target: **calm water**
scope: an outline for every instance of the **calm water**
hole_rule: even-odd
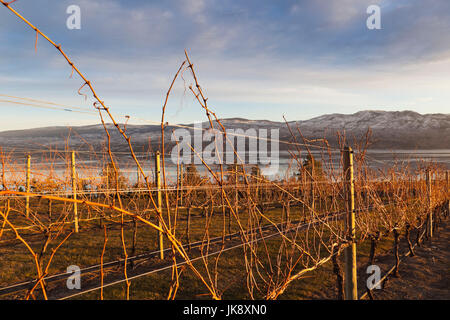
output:
[[[388,152],[384,150],[371,150],[366,152],[366,162],[372,169],[383,169],[390,168],[396,165],[403,166],[408,165],[411,170],[416,169],[423,161],[432,162],[450,170],[450,149],[446,150],[397,150]],[[287,151],[281,151],[279,159],[274,161],[272,167],[265,165],[260,165],[262,173],[270,179],[277,179],[295,174],[298,170],[298,165],[296,160],[292,158]],[[52,161],[51,167],[36,156],[33,156],[32,169],[32,178],[41,179],[47,177],[51,172],[61,180],[67,180],[70,175],[70,171],[65,162],[60,160]],[[101,179],[101,175],[103,165],[98,161],[92,160],[81,160],[77,159],[77,173],[80,178]],[[341,163],[341,153],[337,151],[331,153],[331,159],[329,154],[323,154],[319,152],[312,152],[316,160],[323,160],[325,170],[339,172],[342,170]],[[21,161],[16,157],[17,162],[15,166],[5,166],[5,177],[8,179],[15,179],[19,181],[25,181],[25,160]],[[121,158],[119,161],[119,166],[122,173],[132,183],[137,182],[137,170],[132,158]],[[172,162],[170,157],[166,157],[166,176],[168,183],[176,182],[177,168]],[[152,160],[142,160],[143,169],[148,175],[153,176],[154,172],[154,165]],[[209,174],[205,166],[197,165],[200,174],[207,175]],[[302,152],[300,162],[306,157],[308,153]],[[213,170],[219,170],[219,166],[212,166]],[[223,167],[226,171],[227,164]],[[355,159],[359,155],[355,153]]]

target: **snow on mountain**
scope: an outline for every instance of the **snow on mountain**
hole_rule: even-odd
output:
[[[361,111],[350,115],[340,114],[335,114],[325,115],[304,121],[299,121],[296,123],[309,127],[313,127],[313,126],[352,130],[357,129],[365,129],[369,127],[373,129],[390,128],[394,128],[407,130],[415,128],[416,129],[429,129],[450,128],[450,114],[430,114],[424,115],[411,111],[398,111],[394,112],[382,111],[370,111]]]
[[[337,132],[344,133],[349,140],[361,139],[370,127],[372,131],[371,148],[410,149],[450,149],[450,114],[421,114],[411,111],[398,111],[394,112],[373,110],[367,110],[351,114],[327,114],[307,120],[289,122],[289,125],[299,140],[298,128],[306,138],[310,139],[326,137],[332,145],[337,145]],[[71,136],[69,142],[71,146],[82,146],[88,144],[92,146],[98,146],[105,143],[106,137],[102,124],[69,128],[65,127],[51,127],[23,130],[0,132],[0,146],[7,147],[24,147],[22,148],[41,146],[65,147],[67,138]],[[281,141],[293,139],[285,123],[266,120],[251,120],[240,118],[221,119],[221,122],[225,128],[246,130],[250,128],[259,129],[263,128],[268,129],[279,128]],[[137,148],[148,147],[149,139],[153,147],[157,147],[161,137],[160,126],[154,125],[127,125],[127,132],[132,138],[133,143]],[[107,127],[111,134],[113,149],[118,150],[127,150],[126,143],[111,123]],[[166,143],[170,143],[170,134],[175,127],[168,126],[166,133]],[[209,127],[209,122],[204,122],[203,127]],[[280,149],[286,146],[280,145]]]

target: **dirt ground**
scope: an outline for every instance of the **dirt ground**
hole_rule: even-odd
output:
[[[403,258],[399,269],[400,277],[396,278],[391,276],[382,289],[378,290],[374,290],[374,299],[409,300],[420,300],[424,299],[449,300],[450,296],[450,226],[447,221],[435,234],[431,242],[426,240],[420,247],[416,247],[414,257],[409,257]],[[384,256],[380,256],[380,263]]]

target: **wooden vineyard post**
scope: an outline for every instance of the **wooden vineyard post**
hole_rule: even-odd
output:
[[[75,153],[73,150],[71,153],[71,171],[72,187],[73,199],[76,200],[77,198],[77,187],[76,170],[75,157]],[[74,230],[76,234],[79,231],[78,220],[77,203],[75,202],[73,203],[74,219]]]
[[[315,188],[314,178],[315,164],[315,160],[313,156],[311,154],[311,165],[310,184],[310,189],[311,207],[312,215],[315,216],[315,193],[314,186]]]
[[[31,156],[29,155],[27,156],[26,173],[26,193],[28,193],[30,192],[31,184],[30,186],[31,168]],[[30,206],[30,198],[27,194],[26,199],[26,218],[29,218]]]
[[[445,174],[446,185],[446,189],[448,193],[450,190],[450,177],[449,172],[450,172],[448,169]]]
[[[450,171],[448,169],[446,172],[446,194],[447,198],[450,191],[450,179],[449,175]],[[446,200],[449,200],[449,201],[447,201],[448,207],[448,212],[450,212],[450,204],[450,200],[448,199]]]
[[[259,190],[259,183],[260,175],[259,168],[257,168],[256,171],[256,201],[259,201],[260,200],[259,193],[260,193]]]
[[[410,180],[409,183],[409,194],[413,196],[414,194],[414,183],[412,175],[409,179]]]
[[[235,183],[235,214],[238,215],[238,166],[236,162],[235,169],[235,173],[234,171],[235,177],[234,176]],[[231,213],[230,211],[229,218],[230,220],[231,218]],[[229,231],[230,233],[230,230]]]
[[[107,164],[106,169],[106,191],[105,196],[108,201],[109,199],[109,164]]]
[[[137,187],[139,190],[140,186],[140,174],[139,167],[135,168],[137,169]]]
[[[184,164],[180,163],[180,206],[184,205],[183,204],[183,182],[184,178],[183,171],[183,165]]]
[[[391,177],[391,182],[392,192],[392,196],[394,196],[395,192],[395,174],[396,173],[392,172]]]
[[[157,189],[158,212],[159,216],[158,224],[161,229],[162,226],[161,220],[162,218],[162,204],[161,183],[161,173],[160,156],[160,152],[158,151],[156,152],[155,163],[155,169]],[[162,232],[158,231],[159,246],[160,254],[160,260],[164,259],[163,236]]]
[[[357,291],[357,280],[356,257],[356,250],[355,233],[356,229],[355,224],[355,215],[354,192],[353,160],[353,150],[349,147],[345,147],[344,152],[344,159],[345,195],[347,211],[346,227],[348,235],[347,238],[350,243],[345,249],[345,300],[358,300]]]
[[[431,170],[427,168],[426,175],[427,197],[428,201],[428,235],[431,239],[433,235],[433,223],[432,206],[431,195],[432,197],[431,177]]]

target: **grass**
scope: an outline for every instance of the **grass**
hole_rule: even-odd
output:
[[[102,220],[81,221],[80,233],[72,235],[58,250],[49,269],[49,274],[64,273],[69,265],[76,265],[82,268],[92,265],[99,264],[104,242]],[[0,243],[0,266],[1,270],[0,287],[37,278],[37,273],[32,257],[24,245],[17,240],[13,241],[14,233],[5,231]],[[243,248],[238,248],[221,254],[217,267],[219,289],[224,299],[248,299],[252,297],[248,294]],[[315,270],[308,273],[302,278],[291,283],[279,298],[286,299],[336,298],[335,277],[332,271],[332,263],[328,262]],[[166,299],[171,283],[171,269],[142,277],[131,282],[131,299]],[[205,225],[209,224],[209,237],[222,236],[224,228],[228,234],[228,221],[224,217],[220,209],[216,209],[213,214],[204,215],[202,210],[191,209],[190,242],[202,240],[204,236]],[[105,215],[110,217],[107,223],[108,239],[104,263],[124,258],[121,236],[120,217],[113,217],[111,210],[104,210]],[[177,299],[206,299],[210,298],[204,284],[187,268],[182,268]],[[68,221],[72,218],[72,206],[56,202],[52,204],[53,217],[48,218],[48,202],[38,199],[31,199],[31,207],[38,215],[40,221],[53,222],[65,216]],[[157,231],[138,221],[135,254],[158,250]],[[270,269],[270,264],[275,265],[279,250],[283,243],[278,235],[266,242],[268,257],[261,242],[257,248],[262,265],[261,269]],[[143,198],[134,199],[124,198],[124,206],[135,212],[142,212],[156,224],[156,219],[151,217],[151,213],[144,213],[148,202]],[[177,226],[176,237],[186,244],[186,209],[180,209],[176,220]],[[103,296],[107,299],[124,299],[124,283],[105,288]],[[366,241],[358,244],[358,266],[362,269],[367,262],[371,243]],[[124,226],[124,235],[128,256],[132,255],[133,223],[128,219]],[[281,222],[282,208],[271,208],[264,213],[275,223]],[[301,207],[291,207],[290,220],[302,219],[309,212]],[[376,248],[380,252],[392,250],[393,241],[392,237],[384,237]],[[256,282],[261,291],[254,289],[254,298],[264,298],[266,287],[263,280],[256,275]],[[34,251],[39,253],[44,242],[44,233],[29,241]],[[16,226],[30,223],[21,215],[11,212],[9,218]],[[80,219],[94,217],[96,213],[86,206],[79,205]],[[240,209],[239,218],[245,229],[250,228],[247,224],[250,218],[246,210]],[[311,245],[315,244],[321,247],[312,231],[303,240]],[[81,299],[99,299],[99,291],[80,296]],[[59,242],[55,241],[48,247],[43,262],[45,266],[52,248]],[[207,272],[200,260],[193,264],[206,276]],[[239,231],[234,217],[231,222],[231,232]],[[23,200],[15,200],[14,206],[19,208],[24,206]],[[21,230],[20,235],[31,236],[32,230]],[[0,298],[23,298],[23,293],[19,295],[8,295]],[[330,236],[328,231],[324,230],[322,239],[326,239]],[[73,228],[70,223],[66,227],[66,234]],[[175,214],[171,211],[171,222],[175,223]],[[214,256],[210,260],[210,266],[214,264]],[[358,274],[364,274],[364,268]],[[300,266],[293,271],[301,270]]]

